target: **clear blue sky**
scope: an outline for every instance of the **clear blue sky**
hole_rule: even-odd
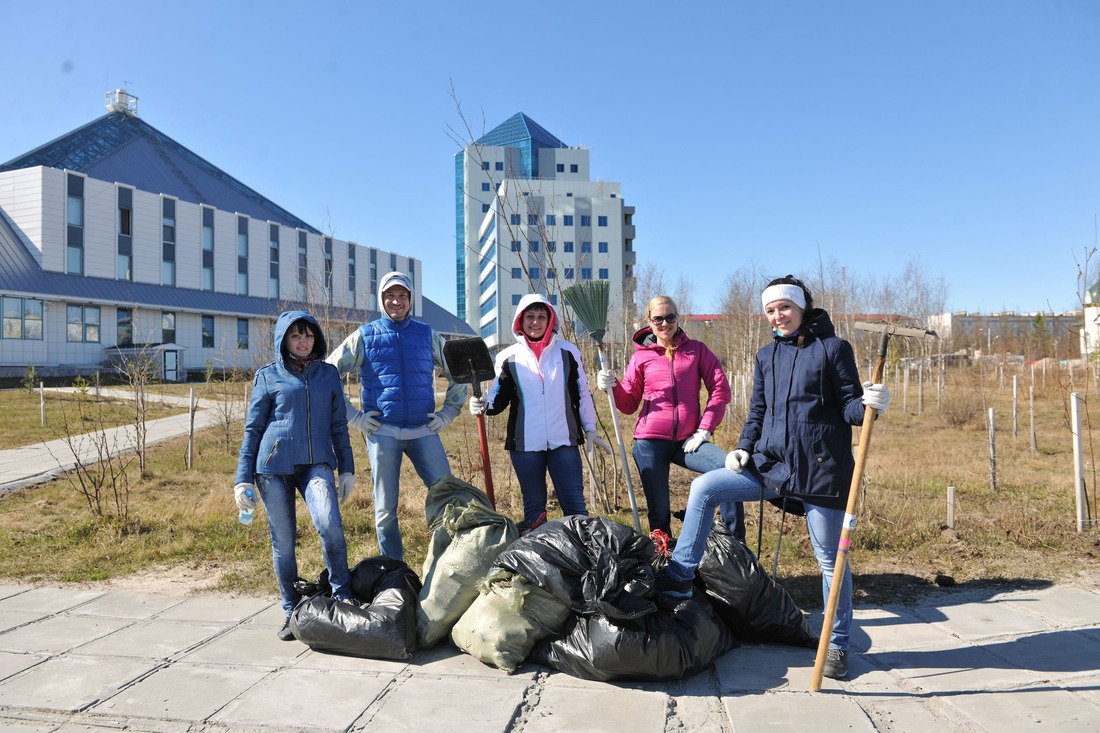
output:
[[[819,257],[862,275],[895,276],[917,254],[928,277],[946,279],[951,310],[1062,310],[1077,307],[1077,268],[1096,241],[1094,224],[1100,205],[1100,4],[1094,0],[985,0],[726,2],[669,4],[662,2],[242,2],[0,1],[3,113],[0,117],[0,162],[13,158],[103,115],[103,92],[125,84],[138,98],[141,118],[305,220],[338,237],[422,258],[427,296],[454,310],[454,153],[458,150],[447,129],[463,130],[450,85],[477,135],[521,110],[570,145],[590,146],[593,177],[622,182],[623,198],[636,209],[638,259],[665,267],[666,284],[685,276],[694,283],[697,310],[713,310],[722,280],[740,265],[752,264],[771,274],[814,273]]]

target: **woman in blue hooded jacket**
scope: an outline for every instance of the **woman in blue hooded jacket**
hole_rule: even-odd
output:
[[[323,360],[328,348],[319,323],[306,311],[285,311],[278,317],[274,332],[275,361],[256,371],[235,478],[234,496],[241,511],[252,511],[256,504],[256,486],[264,506],[271,535],[273,565],[286,618],[277,636],[284,641],[294,639],[289,627],[290,614],[300,598],[293,585],[298,576],[295,548],[296,533],[295,494],[301,494],[318,532],[334,598],[352,602],[346,545],[339,507],[354,488],[354,460],[349,439],[342,381],[336,368]],[[340,474],[338,483],[334,481],[334,469]]]
[[[814,308],[811,293],[801,281],[790,275],[771,281],[762,294],[763,309],[775,335],[772,343],[759,350],[755,358],[753,396],[737,448],[726,457],[726,468],[704,474],[692,482],[681,538],[657,584],[665,595],[689,597],[696,568],[702,558],[716,505],[724,501],[780,500],[791,496],[803,502],[812,547],[822,573],[823,598],[828,599],[854,466],[852,451],[852,426],[862,424],[868,405],[881,414],[889,404],[889,392],[884,385],[861,384],[851,344],[837,336],[827,312]],[[846,674],[852,611],[851,574],[846,564],[824,675],[842,679]]]

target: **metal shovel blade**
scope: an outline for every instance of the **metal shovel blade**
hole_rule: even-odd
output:
[[[443,347],[444,358],[455,382],[474,385],[474,394],[480,396],[480,382],[493,380],[495,374],[494,365],[487,346],[482,338],[476,337],[464,337],[447,340]]]

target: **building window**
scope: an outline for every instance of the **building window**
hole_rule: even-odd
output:
[[[540,268],[536,266],[536,267],[529,267],[530,279],[533,281],[540,279]]]
[[[519,214],[514,213],[510,215],[510,225],[519,225],[521,222],[521,218]]]
[[[306,297],[306,288],[308,277],[307,236],[306,231],[298,231],[298,275],[296,296],[299,301],[304,301]]]
[[[39,300],[8,297],[2,297],[0,301],[0,338],[9,339],[32,340],[43,340],[43,302]]]
[[[563,247],[563,252],[570,253],[574,252],[574,241],[565,241]]]
[[[325,237],[323,241],[324,270],[323,281],[324,291],[328,302],[331,303],[333,275],[333,241],[331,237]]]
[[[279,254],[279,226],[276,224],[269,224],[269,298],[278,299],[280,291]]]
[[[548,240],[546,243],[546,252],[556,252],[556,242],[552,240]]]
[[[499,161],[495,162],[495,170],[498,171],[503,171],[504,167],[503,162]]]
[[[201,266],[202,270],[201,277],[201,289],[207,291],[214,291],[214,209],[207,207],[201,207]]]
[[[100,343],[100,308],[96,306],[67,305],[67,341],[77,343]]]
[[[133,190],[125,187],[118,187],[117,194],[118,215],[117,220],[117,243],[116,276],[119,280],[133,280],[132,261],[133,211],[132,206]]]
[[[591,253],[591,241],[583,241],[581,245],[581,253]]]
[[[511,252],[521,252],[521,244],[519,240],[512,240],[511,245]]]
[[[237,295],[249,295],[248,280],[249,227],[247,217],[238,215],[237,222]]]
[[[529,252],[539,252],[539,240],[535,239],[536,240],[529,240]]]
[[[597,226],[602,227],[606,227],[608,224],[608,217],[605,215],[601,215],[597,217]]]
[[[490,170],[490,162],[486,161],[485,160],[482,164],[482,169],[488,171],[486,170]]]
[[[175,199],[162,199],[162,285],[171,286],[176,286],[176,238]]]
[[[488,273],[484,280],[480,284],[480,294],[483,294],[488,291],[491,286],[496,282],[497,274],[496,269],[490,266]]]
[[[539,218],[537,214],[528,214],[528,225],[537,227],[539,222]]]
[[[556,172],[560,173],[564,173],[565,171],[565,166],[563,163],[560,163],[556,164]]]
[[[520,267],[515,267],[511,269],[512,277],[514,279],[522,279],[522,271]]]
[[[490,206],[489,204],[482,204],[481,209],[483,214],[484,213],[488,213]]]
[[[372,296],[377,294],[378,277],[377,256],[377,250],[373,248],[369,249],[369,272],[370,292]]]
[[[519,294],[512,294],[512,306],[517,306],[522,298],[523,296]]]
[[[237,318],[237,349],[249,349],[249,321],[245,318]]]
[[[577,173],[579,172],[579,168],[578,164],[570,164],[570,172],[573,173]]]
[[[574,268],[570,267],[566,267],[564,270],[564,278],[567,280],[573,280],[575,276],[575,272]]]
[[[547,226],[556,226],[556,214],[547,214],[545,218]]]
[[[116,313],[117,328],[116,337],[116,343],[121,346],[133,345],[133,313],[131,309],[125,308],[117,308]]]
[[[201,344],[203,348],[213,348],[215,343],[214,320],[214,316],[203,315],[201,321]]]
[[[581,268],[581,280],[592,280],[592,269],[587,267],[583,267],[585,268]]]
[[[598,253],[608,253],[609,249],[608,246],[608,242],[598,242]]]
[[[356,245],[349,242],[347,246],[348,252],[348,288],[351,298],[351,305],[354,309],[356,302]]]
[[[574,226],[574,215],[568,215],[563,215],[563,222],[565,226]]]
[[[66,273],[84,275],[84,178],[70,173],[67,177],[67,211],[66,244]]]
[[[480,306],[480,317],[484,318],[496,309],[497,302],[497,296],[495,292]]]
[[[599,268],[598,273],[599,279],[604,280],[609,280],[609,268]]]
[[[581,215],[581,221],[580,223],[582,227],[591,227],[591,215]]]
[[[546,270],[546,279],[548,280],[555,279],[556,275],[556,269],[548,267]]]
[[[558,303],[558,297],[555,293],[550,295],[550,300],[551,304],[556,306]]]
[[[481,185],[481,190],[484,192],[490,192],[491,190],[491,184],[488,182],[483,182]]]
[[[162,335],[161,342],[165,344],[175,343],[176,336],[175,319],[175,313],[164,311],[162,314]]]

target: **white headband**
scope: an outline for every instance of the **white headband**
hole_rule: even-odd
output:
[[[761,297],[762,301],[762,306],[766,309],[769,303],[783,299],[789,300],[805,310],[806,306],[805,295],[803,289],[797,285],[789,284],[777,284],[768,287],[764,290]]]

